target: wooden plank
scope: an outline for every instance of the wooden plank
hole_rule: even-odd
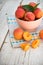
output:
[[[10,56],[11,52],[11,48],[10,43],[5,43],[2,48],[1,53],[1,64],[4,65],[9,61]]]
[[[21,49],[19,56],[18,63],[17,61],[15,65],[23,65],[24,62],[25,52]]]
[[[1,51],[1,64],[5,65],[6,64],[6,65],[9,65],[9,64],[14,64],[16,55],[19,54],[19,52],[18,49],[16,50],[14,49],[14,51],[13,50],[11,50],[12,49],[8,41],[8,38],[7,38],[7,41],[8,43],[5,43]],[[16,1],[14,2],[14,1],[8,1],[8,2],[6,2],[6,3],[1,11],[1,16],[5,16],[6,12],[7,14],[12,15],[13,12],[13,13],[15,8],[14,7],[15,6],[15,2],[16,2],[17,7],[19,4],[18,2],[20,2],[20,0],[18,0],[18,2]],[[15,51],[17,51],[16,53]],[[11,8],[12,8],[12,11]],[[19,58],[17,57],[17,58]],[[18,4],[17,3],[18,3]],[[3,50],[4,50],[4,51]],[[14,59],[14,60],[13,59]],[[13,60],[13,61],[12,60]],[[17,62],[17,61],[16,62]]]
[[[0,48],[0,52],[5,42],[7,36],[9,32],[9,29],[6,33],[4,40],[1,44]]]
[[[39,47],[35,49],[31,49],[31,51],[29,61],[29,65],[43,65],[43,46],[39,46]]]
[[[11,52],[10,57],[8,64],[9,65],[16,65],[14,64],[18,61],[20,50],[19,48],[15,48],[17,49],[12,49],[13,52]],[[19,51],[18,52],[18,50],[19,50]],[[16,60],[16,61],[15,62],[15,60]]]
[[[14,13],[18,6],[21,1],[22,0],[16,0],[18,1],[14,0],[16,1],[12,0],[11,1],[7,1],[5,5],[3,7],[1,11],[1,15],[5,15],[7,12],[8,16],[10,15],[14,15]]]
[[[7,13],[9,17],[9,15],[13,15],[16,7],[18,6],[21,1],[22,0],[18,0],[16,1],[7,1],[5,5],[3,7],[0,13],[1,14],[1,18],[4,18],[3,17],[7,19],[6,14]],[[17,3],[17,1],[18,1],[18,2]],[[3,19],[3,20],[4,20],[5,19]],[[7,42],[7,41],[6,40],[6,42]]]
[[[25,53],[24,51],[19,48],[16,49],[11,47],[9,40],[9,36],[6,40],[6,42],[9,42],[4,44],[2,49],[1,52],[0,56],[2,57],[0,57],[1,61],[0,64],[3,65],[43,65],[43,42],[41,46],[40,44],[40,47],[36,49],[32,49],[32,48]],[[7,12],[7,14],[9,15],[7,16],[12,15],[12,11],[14,14],[14,4],[15,6],[14,1],[10,1],[8,2],[7,2],[3,8],[1,14],[2,12],[2,17],[4,14],[4,17]],[[17,0],[15,0],[15,1],[16,1]],[[26,2],[25,1],[25,3],[26,3]],[[6,10],[6,8],[7,8],[7,9]],[[11,10],[11,8],[12,8],[12,9]]]
[[[24,60],[24,64],[22,65],[29,65],[30,54],[31,52],[31,47],[26,53]]]
[[[0,49],[2,46],[3,42],[5,39],[5,37],[8,31],[8,25],[7,27],[6,17],[5,17],[1,15],[0,16]]]

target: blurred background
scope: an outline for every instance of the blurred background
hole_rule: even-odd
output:
[[[5,4],[6,1],[9,1],[9,0],[0,0],[0,11],[4,4]],[[43,3],[43,0],[33,0],[34,1],[40,2],[42,6],[43,5],[42,3]],[[32,0],[28,0],[28,1],[32,1]],[[27,0],[25,0],[27,2]],[[15,1],[13,0],[13,1]],[[10,0],[11,1],[11,0]]]

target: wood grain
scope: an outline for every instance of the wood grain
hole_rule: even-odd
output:
[[[43,65],[43,40],[40,44],[40,45],[41,46],[36,49],[30,48],[30,50],[29,50],[26,52],[25,52],[20,48],[12,48],[9,40],[9,35],[8,35],[5,42],[8,42],[4,44],[1,51],[0,52],[0,65]],[[6,3],[4,6],[2,10],[2,15],[6,16],[4,15],[7,11],[8,15],[12,15],[14,12],[15,7],[14,9],[15,4],[14,1],[9,1],[7,2]],[[17,2],[21,3],[20,2],[19,0],[17,0]],[[27,1],[28,0],[26,0],[26,1]],[[26,2],[25,1],[25,3],[26,3]],[[16,0],[15,1],[16,2]]]

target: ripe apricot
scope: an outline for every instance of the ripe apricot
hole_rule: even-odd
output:
[[[25,51],[26,51],[30,48],[30,44],[26,42],[25,44],[25,42],[21,44],[20,43],[20,47]]]
[[[37,48],[39,45],[40,41],[41,40],[37,39],[33,41],[31,46],[33,47],[31,48]]]
[[[19,7],[18,5],[18,8],[22,8],[21,4]]]
[[[24,19],[28,21],[32,21],[35,20],[35,16],[33,12],[27,12],[25,15]]]
[[[24,32],[21,28],[16,28],[13,33],[15,39],[19,40],[22,39],[23,35],[23,31]]]
[[[25,10],[24,9],[19,7],[16,11],[15,14],[17,17],[18,18],[23,18],[25,13]]]
[[[42,29],[39,33],[39,36],[42,40],[43,38],[43,31]]]
[[[25,31],[23,34],[23,36],[24,40],[29,41],[32,39],[32,35],[28,32]]]
[[[33,7],[37,6],[36,5],[36,3],[34,2],[30,2],[29,5]]]
[[[36,18],[41,18],[42,16],[42,10],[40,8],[36,8],[34,12]]]

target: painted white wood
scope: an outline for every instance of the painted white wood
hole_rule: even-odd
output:
[[[12,48],[9,40],[9,35],[8,35],[5,42],[6,42],[8,43],[4,43],[4,44],[1,51],[0,52],[0,65],[43,65],[43,40],[40,44],[40,45],[41,46],[36,49],[29,48],[31,49],[26,52],[25,53],[22,49],[18,48]],[[14,12],[14,4],[15,6],[14,1],[10,1],[6,2],[6,3],[2,9],[1,14],[3,15],[0,15],[6,17],[5,13],[9,14],[7,15],[12,15]],[[15,0],[15,1],[16,1],[17,0]],[[18,1],[19,1],[20,0],[18,0]]]
[[[38,2],[38,0],[23,0],[23,3],[21,4],[28,4],[30,2]]]
[[[2,44],[7,33],[8,29],[6,18],[7,17],[2,16],[2,13],[0,16],[0,49],[2,45]],[[1,12],[0,11],[0,13],[1,13]]]
[[[14,15],[14,13],[17,8],[17,6],[18,6],[21,0],[18,0],[16,1],[16,0],[13,0],[13,1],[11,0],[11,1],[7,1],[3,8],[2,8],[2,10],[1,10],[1,16],[2,14],[5,15],[6,13],[8,13],[8,17],[9,15]],[[4,12],[4,13],[3,13]]]
[[[11,1],[7,1],[6,4],[3,6],[3,8],[1,9],[1,11],[0,11],[0,48],[1,48],[2,43],[8,30],[8,27],[7,27],[7,16],[6,16],[6,12],[8,14],[8,17],[9,15],[14,15],[14,13],[21,0],[17,0],[17,1],[15,0],[15,1],[14,0],[13,1],[11,0]],[[12,5],[12,4],[14,4]],[[17,2],[18,1],[18,2]]]
[[[21,0],[17,0],[17,1],[15,0],[12,1],[12,0],[11,1],[7,1],[6,3],[1,10],[0,14],[1,15],[0,18],[2,19],[0,20],[0,47],[1,47],[2,43],[8,30],[8,27],[7,27],[7,16],[6,16],[6,13],[8,14],[8,17],[9,15],[14,15],[14,13]],[[17,1],[19,1],[17,2]],[[2,22],[1,22],[2,21]]]
[[[29,61],[30,53],[31,49],[27,51],[24,58],[24,64],[22,65],[29,65]]]
[[[29,60],[29,64],[32,65],[43,65],[43,47],[41,46],[36,49],[31,49],[30,57]]]
[[[7,0],[0,0],[0,10],[1,10],[3,6]]]
[[[20,52],[18,56],[18,60],[16,57],[15,64],[16,65],[23,65],[24,59],[25,52],[21,49],[20,48]]]

